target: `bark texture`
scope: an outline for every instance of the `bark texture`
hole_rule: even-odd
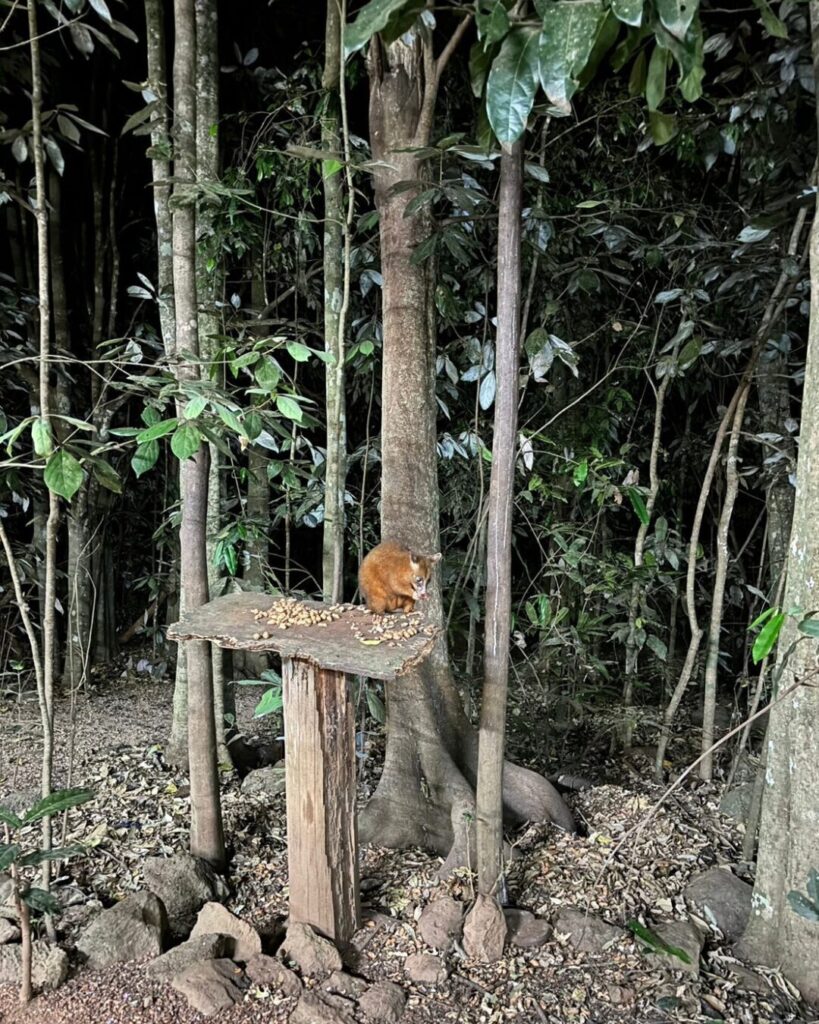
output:
[[[477,860],[479,893],[493,897],[500,886],[503,870],[503,775],[511,622],[511,584],[512,522],[517,428],[521,267],[522,141],[501,153],[498,231],[496,386],[487,532],[487,572],[484,670],[477,779]]]
[[[805,896],[810,872],[819,870],[819,801],[816,786],[816,766],[819,759],[819,640],[798,633],[795,618],[789,617],[778,645],[778,690],[782,692],[800,680],[805,684],[771,706],[768,730],[766,784],[763,798],[756,880],[749,925],[741,945],[744,954],[781,968],[809,1002],[819,1003],[819,924],[797,913],[787,898],[793,890]],[[794,513],[789,551],[784,608],[799,606],[807,612],[817,611],[816,581],[819,577],[819,545],[816,541],[816,524],[819,519],[819,212],[815,212],[810,238],[811,301],[808,343],[803,396]],[[819,0],[810,0],[814,69],[819,74]]]
[[[196,216],[191,190],[196,178],[196,20],[193,0],[174,0],[174,104],[177,159],[175,165],[175,206],[173,214],[173,264],[176,317],[176,353],[191,353],[191,361],[178,358],[175,369],[180,384],[199,378],[199,351],[196,264]],[[188,643],[186,651],[188,678],[188,749],[191,790],[191,852],[222,870],[225,857],[218,778],[210,645],[203,640]],[[185,608],[194,608],[208,601],[206,534],[209,462],[207,448],[201,445],[195,457],[182,461],[181,473],[180,584]]]
[[[416,247],[429,236],[431,225],[426,211],[405,217],[406,206],[425,185],[427,166],[412,148],[427,146],[438,83],[445,59],[467,23],[463,22],[437,61],[433,57],[431,40],[418,25],[389,46],[374,38],[369,55],[370,125],[376,205],[379,213],[383,303],[382,428],[381,433],[382,486],[381,493],[382,539],[393,539],[429,555],[440,549],[436,437],[435,367],[436,337],[430,268],[411,261]],[[474,817],[478,754],[476,733],[466,718],[450,672],[445,641],[442,637],[423,666],[387,691],[387,751],[381,781],[360,822],[362,839],[393,847],[422,844],[447,857],[444,870],[466,863],[470,824]],[[553,787],[536,773],[508,764],[504,774],[504,803],[508,818],[515,820],[551,818],[567,829],[573,828],[572,816]],[[440,585],[434,573],[427,613],[436,625],[443,626]],[[396,185],[412,181],[416,188],[396,192]]]

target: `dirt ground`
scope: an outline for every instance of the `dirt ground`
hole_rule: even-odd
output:
[[[418,914],[430,900],[445,891],[468,903],[472,892],[466,871],[442,883],[436,876],[440,861],[420,850],[394,851],[365,846],[361,855],[362,898],[368,915],[348,958],[347,968],[369,980],[389,979],[400,984],[409,997],[402,1024],[449,1021],[473,1024],[514,1021],[524,1024],[723,1021],[740,1024],[819,1020],[799,1002],[797,993],[776,970],[745,971],[712,931],[697,976],[670,969],[661,955],[645,953],[630,935],[601,955],[579,953],[559,935],[533,951],[508,947],[505,959],[489,966],[470,961],[458,945],[447,958],[449,980],[437,987],[410,984],[402,968],[407,955],[426,948],[415,930]],[[88,856],[72,861],[56,887],[65,911],[57,926],[73,965],[68,983],[20,1010],[13,986],[0,986],[1,1024],[181,1024],[202,1019],[170,986],[148,979],[138,962],[94,973],[81,965],[73,944],[94,900],[106,905],[141,887],[143,858],[186,850],[189,818],[188,784],[185,774],[165,763],[161,747],[170,719],[172,683],[140,673],[134,658],[120,677],[77,699],[72,731],[69,701],[59,703],[55,785],[89,786],[96,799],[68,813],[64,841],[89,844]],[[717,864],[739,862],[742,828],[718,812],[719,788],[696,785],[681,790],[647,821],[661,789],[648,782],[646,766],[599,763],[591,769],[596,785],[569,798],[584,834],[568,836],[549,826],[533,826],[513,838],[516,854],[509,873],[510,902],[550,918],[564,905],[584,909],[620,926],[690,916],[682,892],[695,873]],[[227,773],[223,779],[223,810],[230,857],[231,910],[257,927],[271,951],[287,912],[286,841],[283,796],[266,804],[242,794],[238,779]],[[32,701],[8,698],[0,702],[0,803],[24,806],[36,799],[39,767],[38,714]],[[287,1021],[295,1003],[272,990],[250,988],[242,1003],[209,1019],[219,1024],[276,1024]],[[248,733],[272,726],[251,720],[258,691],[239,687],[238,719]],[[377,756],[362,762],[362,796],[372,789],[378,770]]]

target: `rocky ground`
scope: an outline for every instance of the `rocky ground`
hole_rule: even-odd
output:
[[[743,826],[719,812],[719,787],[684,787],[657,810],[660,793],[639,764],[597,765],[594,786],[570,798],[584,834],[568,836],[548,826],[533,826],[515,838],[515,857],[509,873],[509,901],[524,912],[508,912],[505,958],[487,966],[474,957],[475,940],[463,920],[474,894],[466,871],[442,883],[436,873],[441,862],[423,852],[363,848],[361,870],[365,922],[341,961],[311,935],[285,931],[287,894],[284,804],[280,775],[273,770],[247,784],[225,775],[223,808],[231,862],[230,891],[184,862],[190,805],[185,774],[165,764],[159,744],[169,722],[171,685],[132,670],[78,702],[72,734],[67,701],[60,704],[58,730],[63,738],[55,770],[59,783],[93,788],[95,800],[69,811],[61,843],[84,842],[89,854],[72,861],[56,885],[64,910],[57,925],[64,956],[42,944],[34,956],[43,981],[59,986],[19,1009],[14,984],[0,984],[0,1020],[5,1024],[185,1024],[203,1019],[198,1009],[210,1010],[217,1024],[348,1024],[379,1021],[549,1024],[720,1020],[745,1024],[817,1020],[776,971],[748,968],[730,953],[748,912],[750,866],[738,863]],[[37,796],[37,708],[26,700],[0,703],[0,804],[23,808]],[[4,931],[0,917],[0,978],[15,979],[18,951],[13,921]],[[247,726],[258,693],[240,689],[239,721]],[[365,764],[361,789],[371,786],[376,761]],[[193,893],[191,906],[179,901],[179,893]],[[129,962],[109,962],[110,955],[129,955]]]

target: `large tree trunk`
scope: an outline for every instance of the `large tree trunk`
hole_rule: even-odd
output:
[[[439,549],[439,519],[436,436],[434,305],[428,268],[411,262],[415,249],[431,232],[426,212],[405,218],[406,205],[424,186],[426,166],[412,148],[427,146],[441,62],[432,60],[431,41],[418,26],[389,46],[374,38],[370,51],[370,132],[374,169],[375,198],[380,220],[381,266],[383,276],[382,457],[382,538],[393,538],[427,554]],[[376,792],[362,815],[361,838],[394,847],[422,844],[447,857],[446,869],[466,862],[469,821],[474,819],[474,792],[477,764],[477,735],[466,719],[450,670],[444,634],[423,666],[387,690],[387,745],[384,769]],[[571,814],[549,782],[532,772],[507,764],[504,776],[504,802],[508,817],[520,820],[552,818],[565,828],[574,828]],[[440,588],[434,580],[427,612],[435,624],[444,627]],[[397,183],[415,181],[418,189],[395,192]]]
[[[811,900],[807,882],[819,869],[819,801],[816,790],[816,767],[819,762],[819,640],[798,633],[795,619],[789,616],[778,646],[778,690],[781,694],[800,681],[806,683],[772,704],[768,730],[766,785],[763,799],[756,881],[750,923],[741,944],[742,953],[765,963],[780,966],[809,1002],[819,1003],[819,927],[815,921],[798,913],[788,898],[794,891]],[[816,524],[819,519],[819,399],[819,210],[815,211],[810,240],[811,295],[810,318],[797,467],[797,478],[784,607],[815,611],[817,606],[815,579],[819,578],[819,546],[816,542]],[[819,77],[819,0],[810,0],[814,72]]]
[[[180,383],[199,379],[199,352],[196,265],[196,213],[190,194],[196,172],[196,20],[193,0],[174,0],[174,122],[177,154],[175,176],[180,195],[173,213],[173,273],[176,316],[176,351],[192,353],[194,360],[176,363],[176,374]],[[191,852],[222,870],[225,858],[220,802],[210,645],[203,640],[186,644],[188,679],[188,750],[191,791]],[[197,607],[208,600],[206,533],[209,464],[207,447],[202,444],[194,457],[182,461],[181,472],[180,584],[185,609]]]

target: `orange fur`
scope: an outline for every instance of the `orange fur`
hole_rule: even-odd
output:
[[[441,553],[430,556],[419,556],[404,546],[392,541],[385,541],[370,551],[363,561],[359,571],[359,584],[367,606],[372,613],[381,614],[401,609],[405,612],[413,611],[416,600],[427,598],[426,588],[433,564],[441,559]]]

